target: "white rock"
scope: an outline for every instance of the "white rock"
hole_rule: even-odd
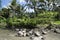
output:
[[[19,35],[17,36],[23,36],[23,32],[21,31],[18,32]]]
[[[24,33],[24,38],[26,35],[26,33]]]
[[[26,29],[25,29],[22,31],[23,33],[24,38],[26,35]]]
[[[40,36],[40,32],[37,31],[35,32],[36,36]]]
[[[43,34],[47,34],[47,32],[43,30],[42,31]]]
[[[29,31],[29,34],[32,35],[33,34],[33,30]]]
[[[17,31],[19,31],[19,29],[14,29]]]
[[[60,33],[60,29],[56,29],[57,32]]]
[[[32,37],[31,40],[42,40],[43,36],[38,36],[40,37]]]

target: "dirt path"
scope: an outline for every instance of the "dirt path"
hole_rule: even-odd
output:
[[[29,37],[17,37],[13,36],[16,34],[12,31],[6,30],[1,30],[0,28],[0,40],[30,40]],[[49,32],[47,35],[44,36],[46,37],[45,40],[60,40],[60,34],[56,34],[56,33]]]
[[[16,37],[15,35],[16,33],[12,31],[8,30],[1,30],[0,28],[0,40],[29,40],[29,37]]]
[[[46,39],[44,40],[60,40],[60,34],[52,33],[54,32],[50,32],[46,35]]]

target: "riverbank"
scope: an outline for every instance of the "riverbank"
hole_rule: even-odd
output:
[[[30,40],[29,37],[17,37],[15,36],[16,34],[14,31],[5,29],[0,29],[0,40]],[[50,31],[46,34],[48,35],[45,35],[45,40],[60,40],[60,34],[58,34],[54,33]]]

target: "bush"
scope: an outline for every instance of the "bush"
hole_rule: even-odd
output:
[[[37,22],[35,19],[31,18],[27,17],[29,18],[23,17],[24,18],[20,18],[12,17],[14,18],[9,18],[7,19],[7,23],[9,28],[16,27],[20,27],[18,28],[26,27],[24,28],[28,27],[27,28],[31,27],[31,28],[36,26],[36,22]]]
[[[6,19],[2,17],[0,17],[0,28],[5,28],[7,26]]]
[[[49,11],[49,12],[46,11],[42,13],[38,13],[37,17],[30,18],[32,17],[28,16],[22,16],[21,18],[16,16],[8,18],[7,17],[7,21],[6,19],[1,17],[0,20],[1,18],[0,22],[2,25],[3,27],[3,23],[7,25],[4,26],[7,26],[9,28],[16,28],[14,27],[20,28],[24,27],[25,28],[31,28],[36,27],[37,24],[49,24],[55,20],[55,16],[57,15],[57,12],[53,12]],[[25,15],[26,15],[26,14],[25,13]]]
[[[39,23],[40,23],[46,24],[47,22],[47,24],[54,21],[55,19],[56,14],[57,16],[57,12],[49,12],[51,11],[47,12],[48,11],[41,13],[39,13],[37,17],[38,17]]]

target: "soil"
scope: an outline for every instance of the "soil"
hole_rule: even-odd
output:
[[[30,40],[29,37],[17,37],[15,36],[16,34],[17,33],[11,30],[4,29],[0,29],[0,40]],[[47,35],[45,35],[45,40],[60,40],[60,34],[57,34],[50,31],[50,32],[47,33]]]

